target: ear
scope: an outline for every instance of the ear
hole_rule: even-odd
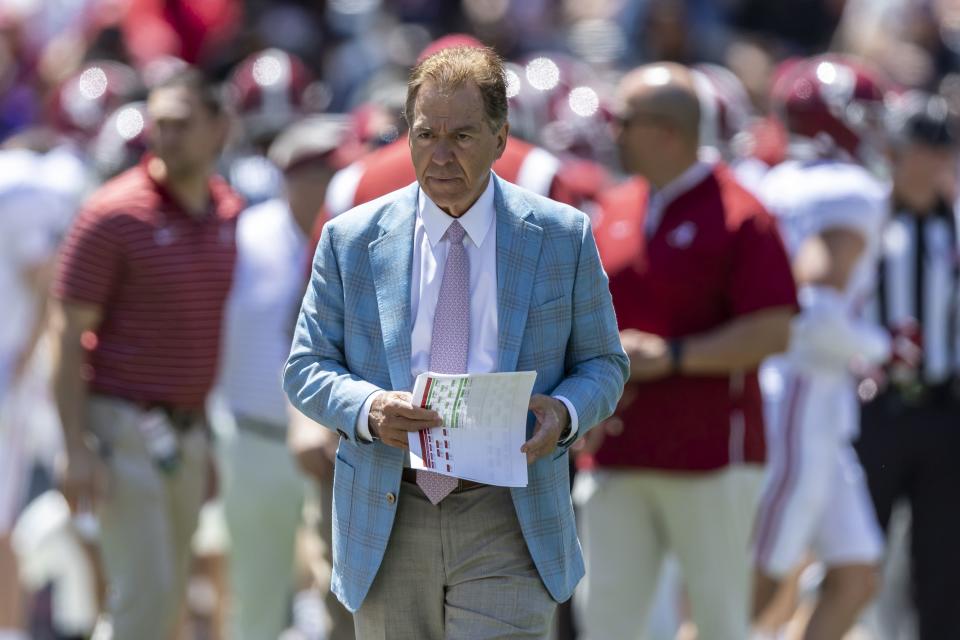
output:
[[[509,122],[505,122],[497,133],[497,142],[496,159],[499,159],[502,155],[505,149],[509,135]]]

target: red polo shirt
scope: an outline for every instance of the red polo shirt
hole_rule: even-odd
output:
[[[198,219],[188,214],[167,190],[147,175],[146,161],[108,182],[93,194],[75,221],[63,245],[53,289],[54,295],[66,301],[98,305],[104,312],[95,340],[84,341],[90,355],[85,374],[91,391],[149,403],[163,403],[185,408],[201,408],[216,374],[224,302],[231,286],[235,254],[235,226],[243,202],[219,177],[210,181],[211,205],[206,215]]]
[[[594,232],[606,268],[620,329],[632,328],[671,338],[700,334],[718,328],[736,317],[766,308],[796,305],[796,293],[790,266],[774,221],[755,198],[736,182],[728,168],[718,164],[708,175],[666,204],[659,223],[649,240],[644,233],[648,192],[645,182],[636,178],[604,194],[600,200],[601,213]],[[618,413],[626,425],[621,436],[608,436],[595,456],[581,458],[581,467],[637,467],[668,470],[709,470],[740,462],[763,462],[765,453],[761,399],[756,370],[728,376],[673,376],[653,382],[628,383]]]

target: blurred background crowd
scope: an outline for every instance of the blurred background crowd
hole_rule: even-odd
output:
[[[940,95],[945,120],[960,112],[960,2],[948,0],[0,0],[0,295],[4,308],[0,325],[0,487],[7,486],[7,504],[0,503],[0,603],[27,635],[6,637],[73,638],[91,635],[109,591],[98,565],[98,525],[92,512],[73,513],[55,491],[57,458],[63,447],[50,385],[50,344],[45,337],[47,298],[59,244],[86,198],[102,183],[137,164],[148,148],[147,92],[189,64],[201,68],[215,84],[230,117],[230,133],[218,167],[251,209],[247,232],[264,239],[274,232],[261,206],[282,199],[296,218],[298,241],[280,238],[289,255],[287,297],[297,298],[308,276],[309,236],[315,239],[323,221],[365,200],[359,166],[405,136],[405,78],[423,51],[445,34],[470,34],[507,59],[511,135],[534,146],[540,168],[515,175],[519,182],[596,215],[598,194],[624,180],[614,135],[614,89],[626,70],[647,62],[672,61],[696,68],[705,94],[700,142],[721,151],[747,186],[785,158],[788,133],[770,112],[771,84],[781,62],[837,51],[867,60],[895,95],[917,90]],[[208,405],[221,484],[234,482],[232,498],[208,502],[193,541],[193,558],[180,638],[269,638],[243,632],[228,622],[235,591],[260,579],[257,568],[231,572],[231,548],[256,556],[265,542],[232,527],[266,530],[285,516],[267,511],[237,514],[237,500],[256,500],[256,481],[238,482],[276,453],[239,448],[231,433],[269,430],[280,393],[278,371],[243,379],[244,367],[282,366],[270,350],[243,355],[249,336],[270,323],[290,329],[296,307],[259,307],[238,288],[257,277],[238,272],[230,302],[248,319],[225,331],[224,371]],[[291,564],[282,595],[284,638],[351,637],[350,618],[329,598],[329,487],[335,443],[318,442],[282,416],[283,428],[267,437],[288,443],[294,454],[268,463],[286,467],[295,517],[289,525],[289,552],[270,561]],[[682,579],[674,577],[652,615],[650,638],[693,637],[682,592]],[[901,541],[885,594],[895,611],[909,611],[908,562]],[[858,638],[896,637],[879,614],[857,625]],[[937,188],[944,201],[956,201],[953,146]],[[816,565],[795,579],[798,602],[817,590]],[[558,638],[577,637],[567,609],[556,624]],[[274,396],[260,398],[262,379],[277,379]],[[237,414],[268,424],[237,427]],[[294,176],[305,164],[319,160],[314,173]],[[243,598],[259,598],[254,587]]]

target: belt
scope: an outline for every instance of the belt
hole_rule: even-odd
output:
[[[189,409],[175,406],[164,403],[151,403],[141,402],[136,404],[145,411],[151,411],[155,409],[160,409],[165,413],[171,425],[177,432],[187,432],[194,428],[206,425],[206,417],[205,412],[201,409]]]
[[[205,411],[201,408],[185,408],[166,403],[135,400],[120,396],[101,393],[92,394],[109,400],[122,402],[130,404],[142,411],[148,412],[158,408],[163,411],[176,431],[181,432],[186,432],[198,427],[206,428],[207,424]]]
[[[453,489],[451,493],[461,493],[472,489],[489,486],[483,483],[462,479],[457,479],[458,481],[457,487]],[[405,467],[402,471],[402,479],[403,481],[416,484],[416,476],[417,470]]]

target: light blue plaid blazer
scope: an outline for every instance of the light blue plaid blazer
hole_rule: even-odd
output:
[[[387,499],[388,494],[399,496],[404,452],[386,445],[359,441],[354,427],[365,399],[377,389],[411,390],[411,274],[418,187],[416,183],[345,213],[325,225],[314,260],[311,280],[304,298],[283,383],[292,404],[304,414],[342,435],[335,465],[333,521],[333,591],[351,612],[361,606],[381,563],[396,513],[396,503]],[[522,189],[495,177],[499,355],[499,371],[537,370],[534,393],[561,395],[573,402],[579,417],[579,436],[613,412],[628,374],[628,361],[620,345],[611,298],[587,217],[579,211]],[[530,466],[528,487],[512,489],[513,501],[530,553],[547,589],[558,602],[568,599],[584,571],[570,497],[567,453],[564,448]],[[528,435],[535,422],[530,414]]]

